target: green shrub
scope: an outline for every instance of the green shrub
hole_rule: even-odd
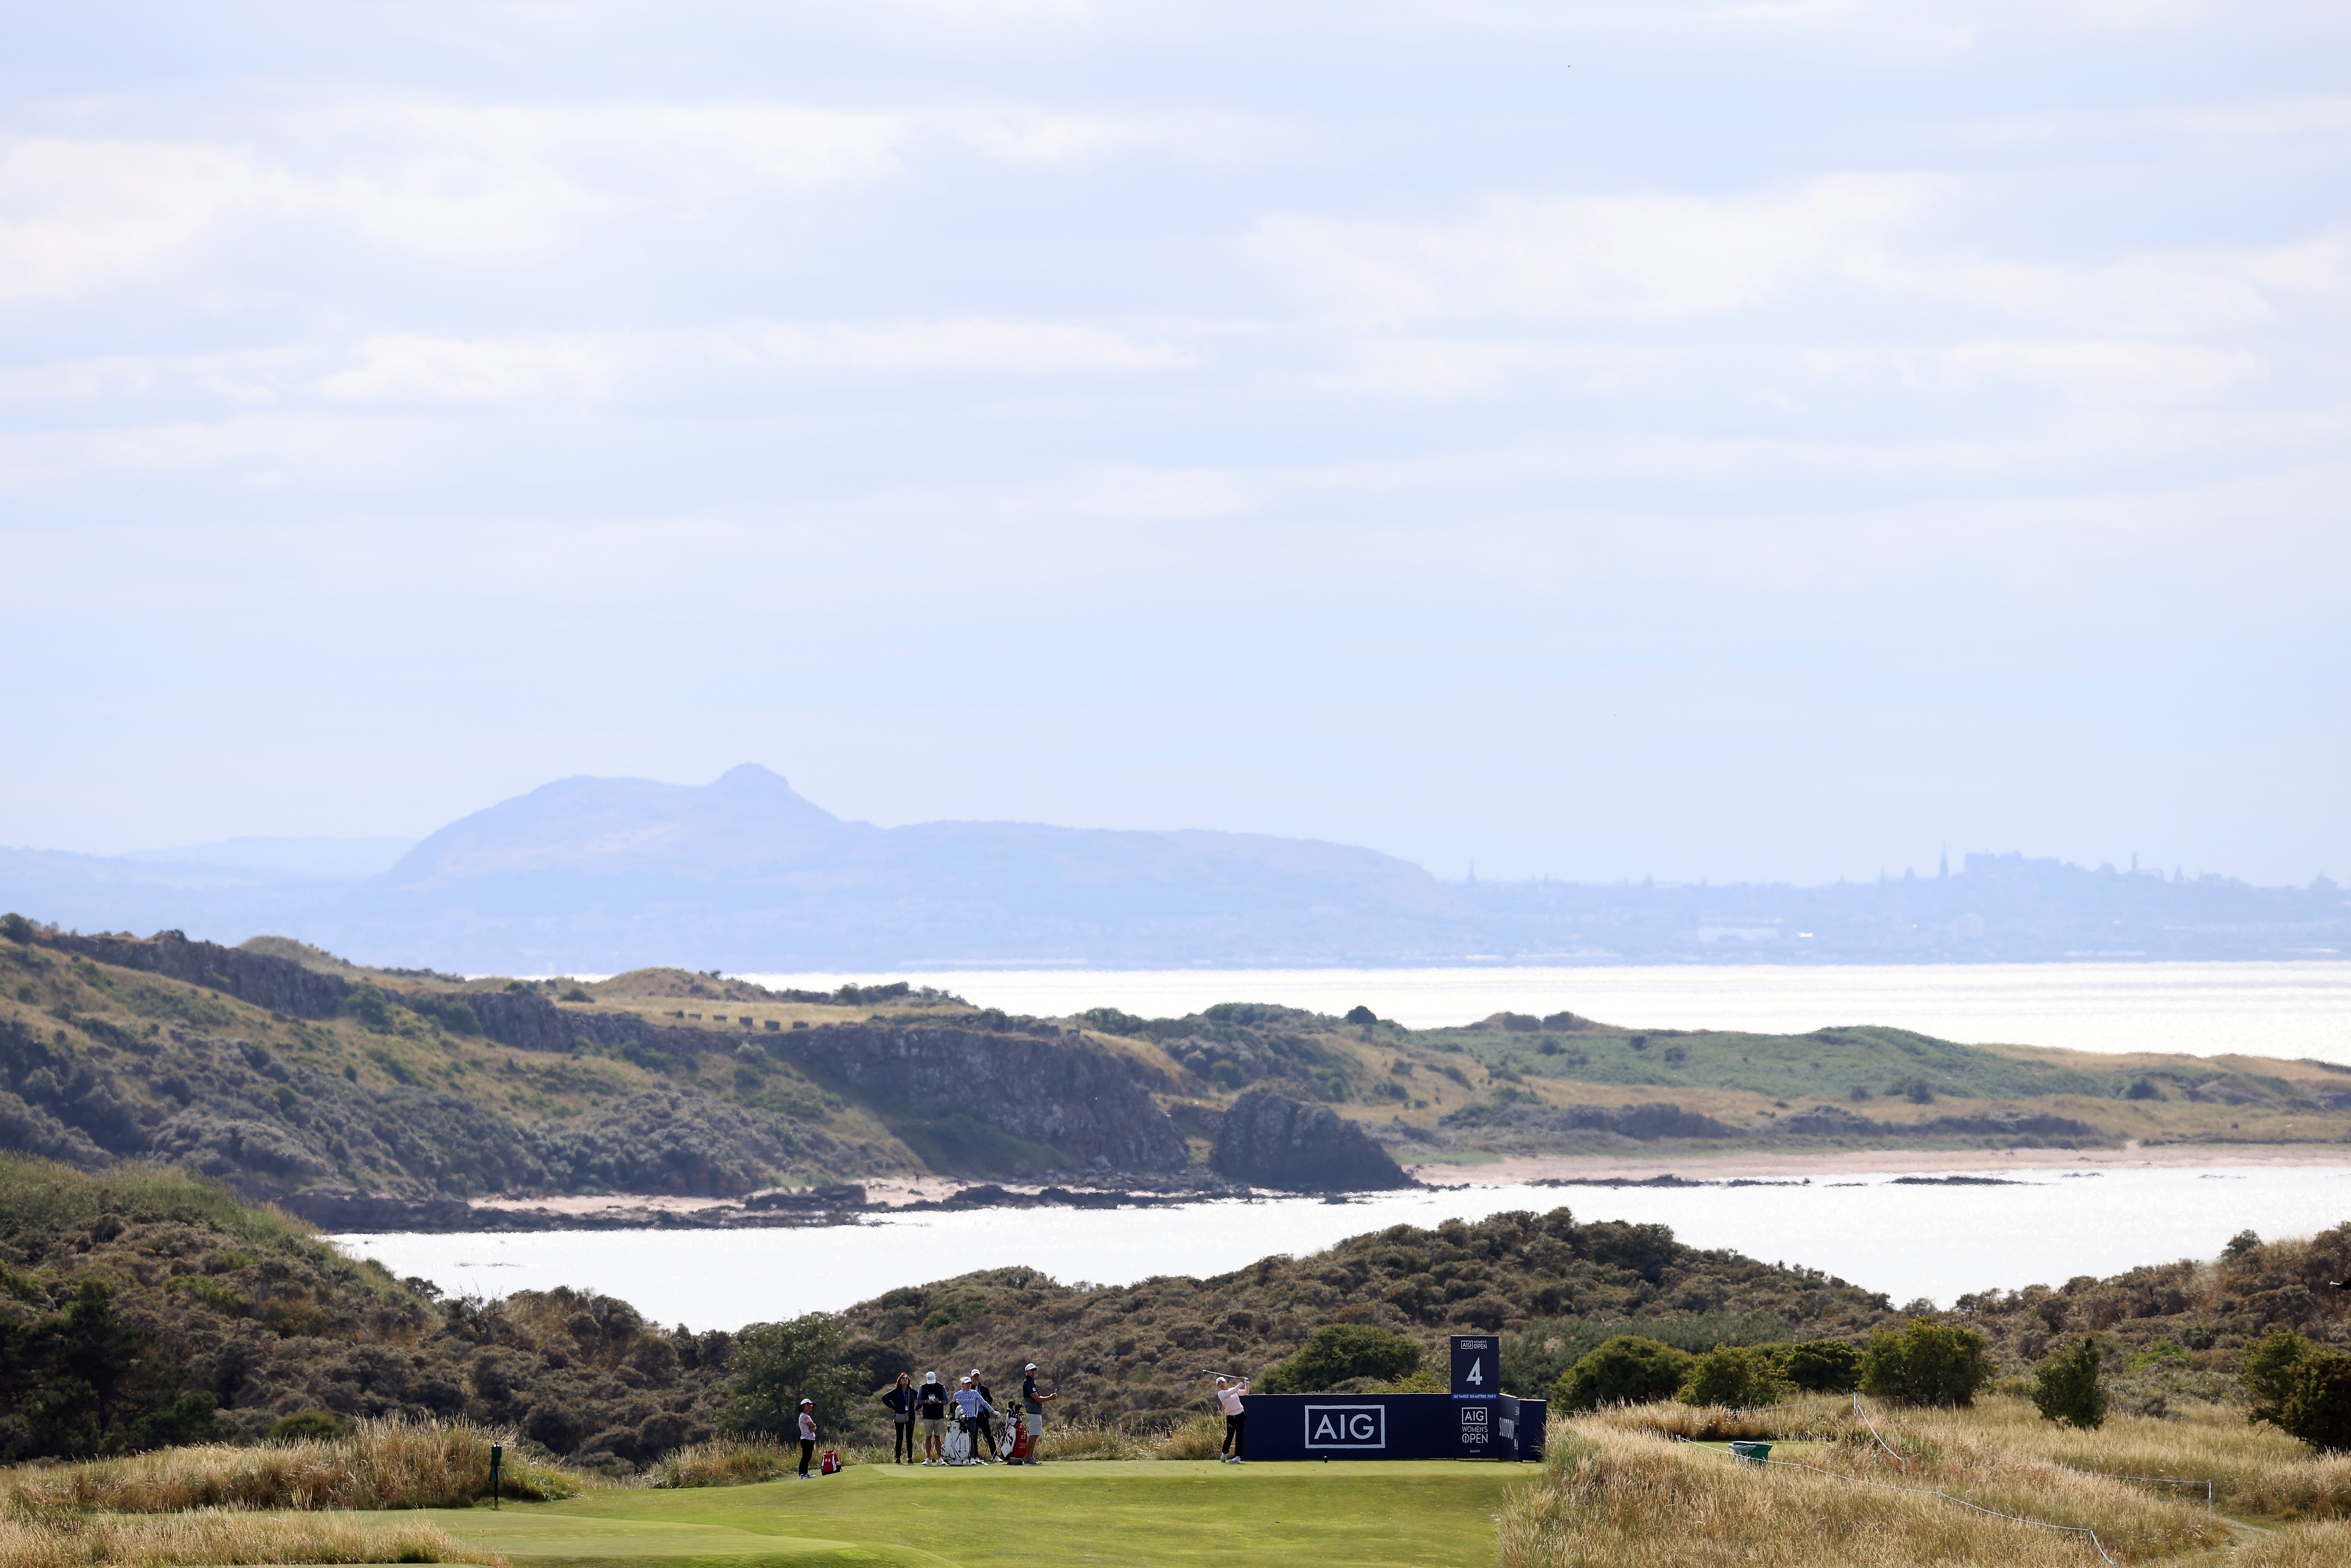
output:
[[[1994,1374],[1982,1334],[1919,1320],[1900,1331],[1883,1327],[1873,1333],[1862,1355],[1860,1388],[1865,1393],[1899,1403],[1927,1406],[1968,1406]]]
[[[2034,1374],[2031,1397],[2043,1418],[2079,1428],[2095,1428],[2103,1425],[2108,1402],[2101,1377],[2103,1360],[2101,1349],[2095,1338],[2083,1336],[2066,1343],[2043,1362]]]
[[[2291,1331],[2277,1329],[2243,1354],[2240,1379],[2253,1401],[2248,1420],[2273,1425],[2322,1452],[2351,1450],[2351,1354],[2319,1345]]]
[[[1655,1340],[1635,1335],[1618,1335],[1607,1340],[1582,1358],[1555,1382],[1550,1395],[1552,1408],[1563,1411],[1592,1409],[1604,1404],[1647,1403],[1674,1396],[1688,1378],[1698,1358]]]
[[[1791,1344],[1769,1346],[1781,1376],[1799,1389],[1817,1393],[1844,1393],[1858,1387],[1861,1371],[1861,1352],[1856,1346],[1836,1340],[1815,1340]]]
[[[839,1430],[847,1421],[856,1373],[846,1363],[844,1333],[838,1317],[814,1312],[789,1321],[752,1325],[737,1334],[728,1368],[731,1375],[723,1425],[733,1435],[797,1438],[798,1405],[802,1398],[814,1400],[814,1416],[821,1433]]]
[[[1681,1401],[1688,1405],[1750,1408],[1774,1404],[1784,1395],[1787,1386],[1778,1375],[1774,1358],[1763,1349],[1719,1345],[1698,1356],[1678,1394]]]
[[[29,945],[34,938],[36,928],[31,921],[17,913],[11,912],[0,915],[0,937],[22,945]]]
[[[1418,1343],[1385,1329],[1365,1324],[1329,1324],[1317,1329],[1297,1354],[1268,1369],[1254,1385],[1264,1393],[1317,1393],[1348,1379],[1364,1377],[1395,1380],[1407,1377],[1418,1369],[1423,1353]]]
[[[382,1033],[392,1029],[392,1001],[379,988],[364,982],[351,988],[342,1005],[344,1010],[359,1019],[364,1027]]]
[[[349,1428],[340,1416],[329,1411],[309,1410],[287,1416],[275,1422],[266,1431],[266,1440],[275,1443],[317,1440],[336,1440],[347,1436]]]

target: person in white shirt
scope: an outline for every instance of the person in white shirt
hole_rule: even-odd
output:
[[[1246,1412],[1243,1401],[1250,1387],[1247,1380],[1235,1381],[1220,1375],[1216,1380],[1217,1397],[1226,1416],[1226,1430],[1220,1448],[1221,1462],[1234,1464],[1241,1463],[1246,1418]]]
[[[810,1466],[814,1450],[817,1432],[812,1412],[813,1399],[803,1399],[799,1405],[798,1418],[798,1432],[800,1450],[798,1479],[810,1479]]]

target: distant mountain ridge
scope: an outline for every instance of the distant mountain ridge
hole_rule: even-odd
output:
[[[2260,888],[2211,875],[2192,881],[2008,855],[1970,854],[1959,873],[1822,886],[1443,883],[1412,863],[1363,847],[1254,834],[1071,829],[1020,822],[937,821],[888,829],[835,817],[765,768],[746,764],[701,787],[586,776],[561,779],[448,823],[371,878],[266,869],[360,862],[367,852],[325,841],[232,841],[202,863],[0,850],[0,907],[84,930],[177,928],[230,942],[265,931],[391,965],[479,973],[602,973],[651,964],[746,971],[884,972],[973,967],[1388,967],[1489,961],[1555,964],[2038,962],[2078,958],[2321,958],[2351,956],[2351,901],[2324,877],[2303,888]]]
[[[1101,962],[1344,961],[1394,949],[1470,913],[1460,899],[1421,868],[1370,850],[1318,841],[1219,832],[1079,830],[1029,823],[945,821],[887,829],[842,820],[804,800],[770,769],[745,764],[703,788],[585,777],[561,780],[454,822],[422,841],[386,873],[304,922],[304,938],[443,967],[495,961],[507,967],[599,970],[647,961],[823,968],[1013,959],[1049,964]]]

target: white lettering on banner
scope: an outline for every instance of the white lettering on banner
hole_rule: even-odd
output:
[[[1374,1405],[1310,1405],[1304,1407],[1305,1446],[1309,1448],[1354,1449],[1384,1448],[1384,1406]]]
[[[1465,1445],[1483,1445],[1489,1441],[1489,1411],[1485,1406],[1463,1406],[1461,1409],[1461,1439]]]
[[[1481,1369],[1482,1360],[1473,1360],[1468,1371],[1465,1375],[1465,1382],[1473,1385],[1481,1385],[1483,1381]]]

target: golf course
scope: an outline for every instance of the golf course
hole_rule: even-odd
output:
[[[1232,1565],[1285,1562],[1345,1563],[1351,1568],[1442,1568],[1495,1563],[1497,1522],[1507,1490],[1531,1479],[1537,1467],[1445,1461],[1256,1466],[1132,1461],[949,1469],[863,1464],[806,1483],[789,1479],[749,1486],[683,1490],[608,1490],[558,1502],[427,1511],[424,1516],[465,1544],[527,1564],[718,1565],[722,1568],[814,1568],[820,1564],[973,1565],[1015,1560],[1025,1564]],[[408,1512],[358,1516],[390,1525],[420,1518]]]

